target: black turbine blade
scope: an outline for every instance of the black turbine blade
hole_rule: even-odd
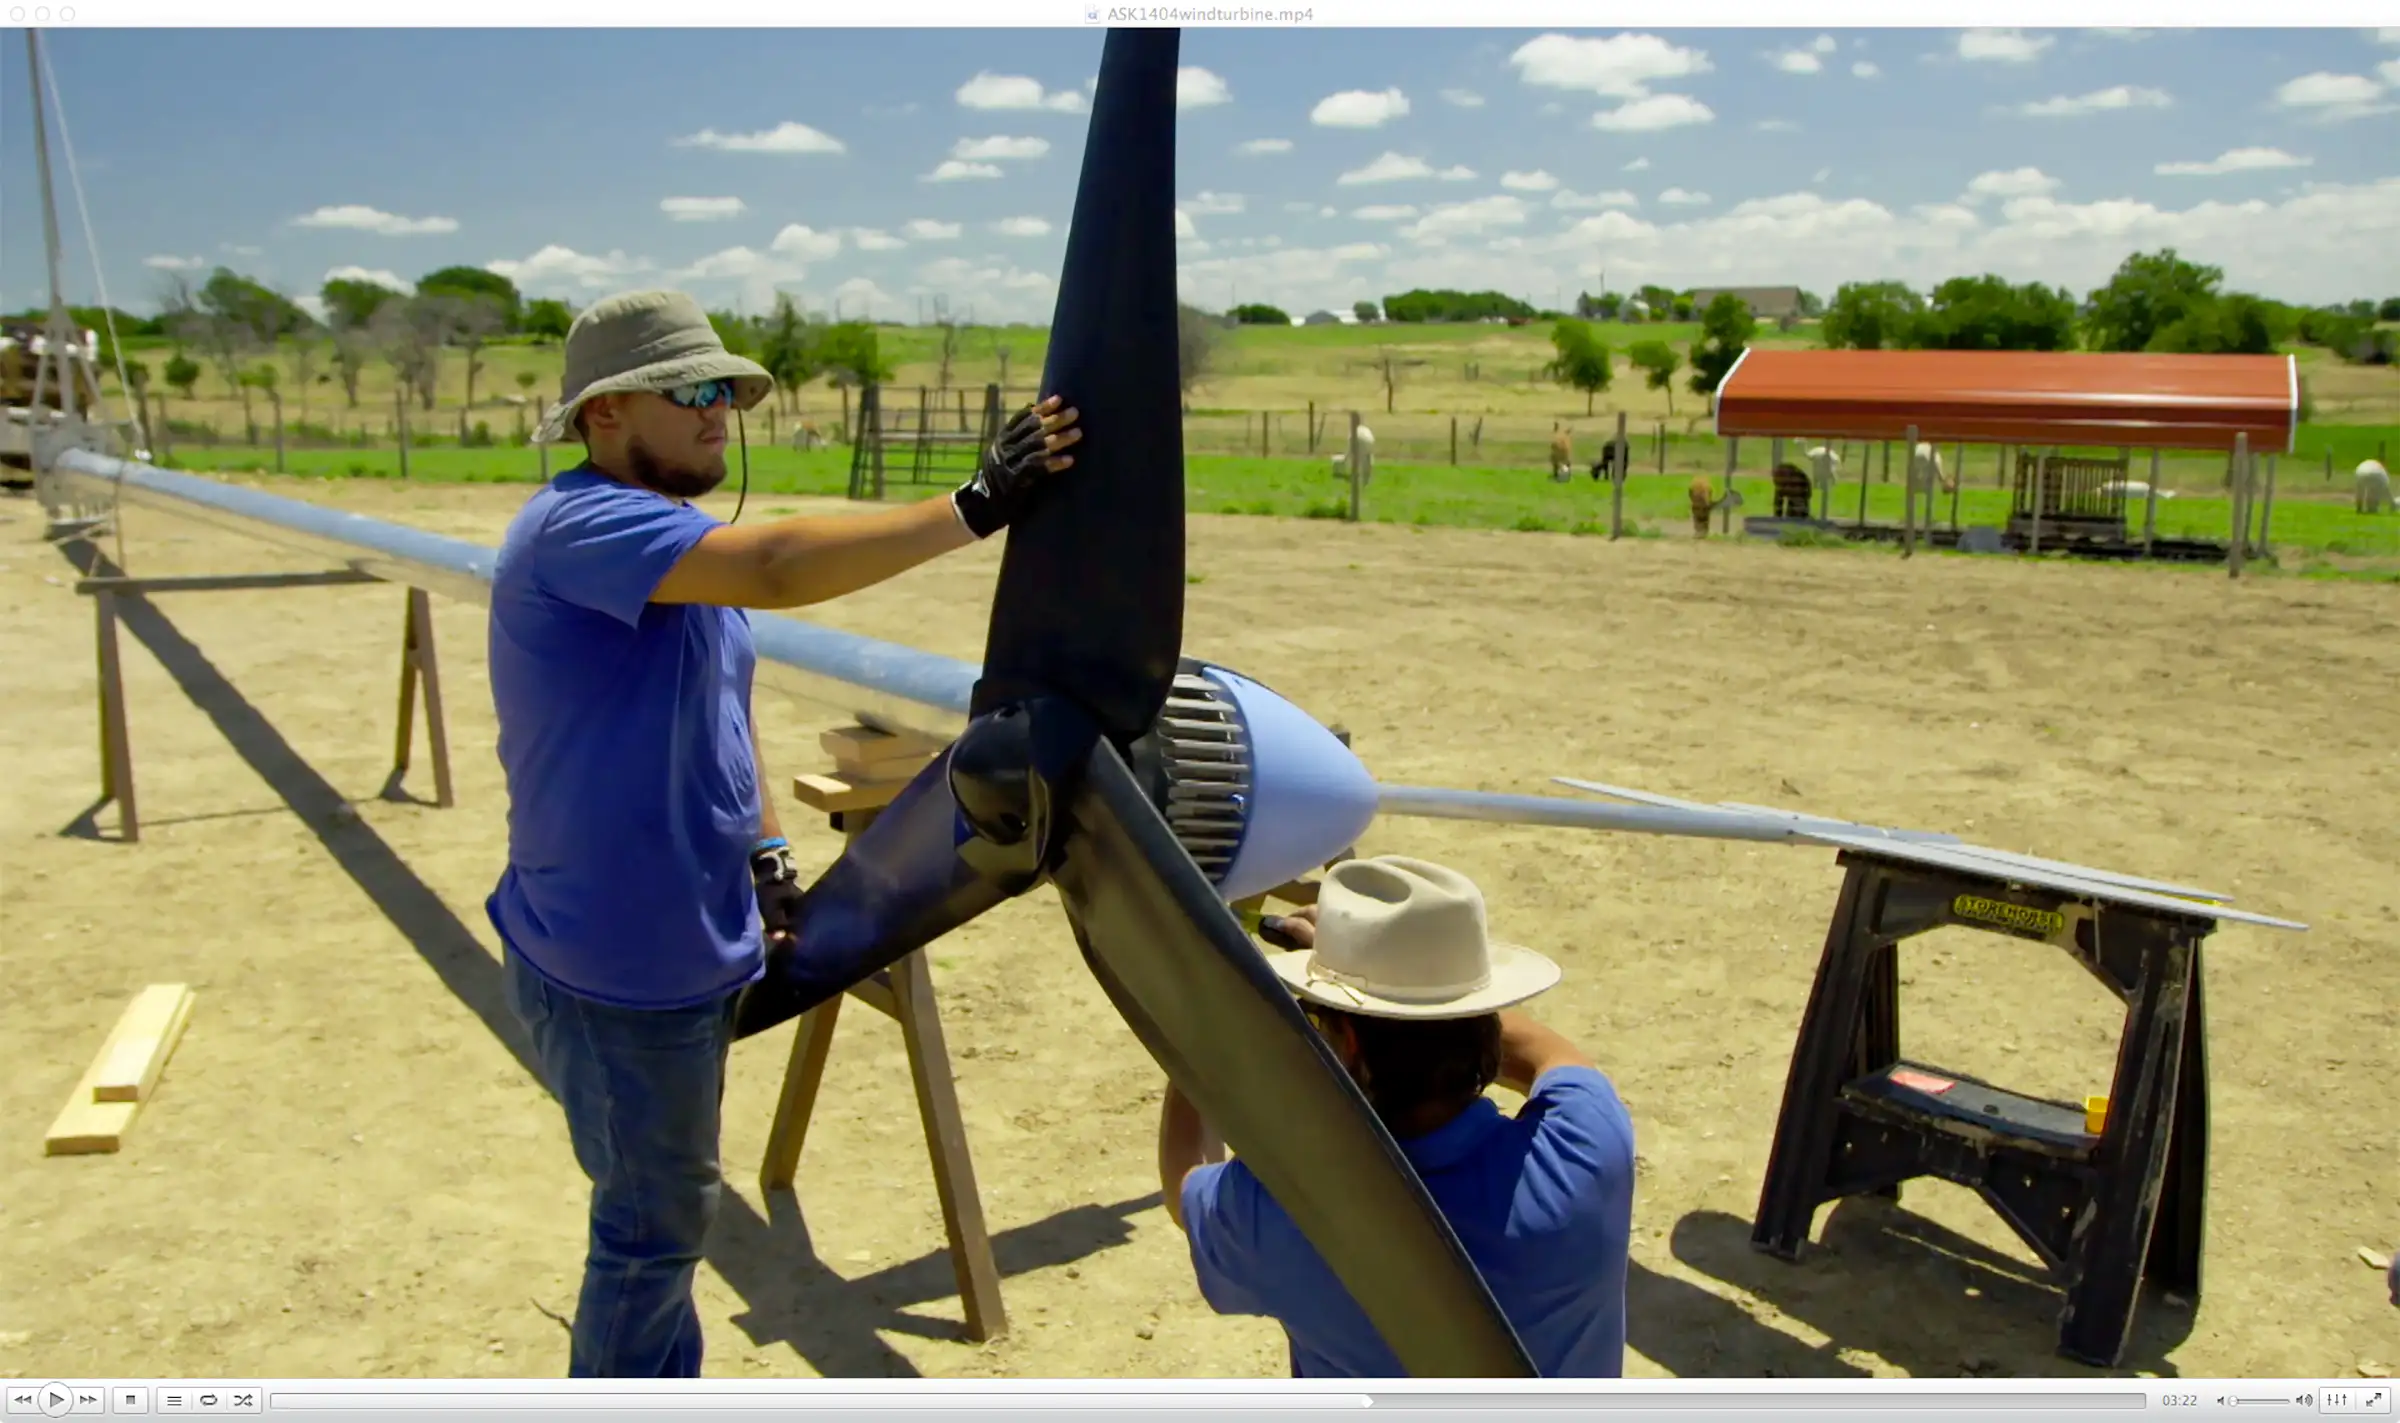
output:
[[[744,1037],[772,1028],[821,1004],[1019,891],[980,872],[958,852],[969,835],[947,777],[956,744],[919,773],[809,888],[792,944],[770,949],[764,976],[744,991],[736,1015],[735,1036]]]
[[[1180,657],[1184,595],[1184,496],[1174,243],[1175,105],[1178,30],[1112,30],[1106,36],[1041,388],[1079,409],[1083,440],[1071,450],[1076,461],[1042,502],[1009,528],[973,711],[1058,694],[1079,703],[1119,747],[1148,731],[1164,704]]]
[[[1063,854],[1053,874],[1087,964],[1140,1040],[1293,1219],[1363,1309],[1406,1370],[1414,1377],[1535,1377],[1536,1371],[1500,1307],[1404,1155],[1156,810],[1112,746],[1095,744],[1062,812]]]

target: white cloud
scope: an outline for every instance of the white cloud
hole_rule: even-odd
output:
[[[1650,166],[1650,160],[1645,156],[1638,156],[1623,165],[1623,171],[1630,172],[1637,172],[1647,170]]]
[[[1973,203],[1989,198],[2010,199],[2049,194],[2060,186],[2059,180],[2045,174],[2037,168],[2028,166],[2009,170],[1995,170],[1981,173],[1969,182],[1963,201]]]
[[[364,282],[404,294],[414,291],[413,285],[387,269],[368,269],[353,265],[330,268],[325,274],[320,285],[337,281]]]
[[[1422,159],[1387,151],[1362,167],[1345,172],[1337,178],[1337,184],[1348,185],[1424,179],[1434,176],[1434,170]]]
[[[1182,200],[1182,205],[1195,214],[1212,215],[1239,213],[1246,209],[1246,200],[1241,194],[1224,194],[1205,190],[1191,198]]]
[[[1871,61],[1860,60],[1853,63],[1850,70],[1853,76],[1862,79],[1871,79],[1879,76],[1881,72],[1879,67]]]
[[[1811,43],[1811,49],[1818,54],[1833,54],[1838,48],[1838,44],[1831,35],[1821,34]]]
[[[1404,235],[1420,243],[1439,244],[1453,237],[1483,234],[1494,227],[1521,226],[1527,219],[1527,206],[1521,198],[1503,194],[1434,207],[1404,231]]]
[[[808,125],[786,120],[770,130],[738,134],[724,134],[709,128],[674,141],[675,146],[704,148],[722,152],[783,154],[824,153],[840,154],[847,151],[842,142]]]
[[[1710,72],[1712,66],[1703,51],[1676,46],[1655,35],[1627,33],[1601,39],[1547,33],[1523,44],[1509,57],[1523,84],[1587,92],[1620,99],[1639,99],[1649,94],[1649,84]]]
[[[1468,90],[1453,88],[1446,88],[1440,91],[1440,97],[1446,102],[1460,108],[1475,108],[1483,106],[1485,101],[1481,95]]]
[[[2327,122],[2340,122],[2390,111],[2393,105],[2381,101],[2384,87],[2375,80],[2362,76],[2316,72],[2286,82],[2275,91],[2275,104]]]
[[[1754,126],[1759,132],[1797,132],[1800,126],[1794,121],[1780,118],[1772,118],[1758,121]]]
[[[1292,200],[1284,203],[1283,210],[1288,213],[1305,214],[1316,212],[1319,206],[1316,202],[1306,200]]]
[[[1310,121],[1319,126],[1349,128],[1374,128],[1410,113],[1409,101],[1397,87],[1375,92],[1356,90],[1338,92],[1319,101],[1311,110]]]
[[[1829,167],[1817,169],[1810,180],[1817,184],[1823,184],[1833,175],[1833,169]]]
[[[2376,29],[2374,36],[2376,43],[2388,45],[2400,45],[2400,28],[2391,27]]]
[[[1956,45],[1956,55],[1961,60],[2018,63],[2031,62],[2055,43],[2053,36],[2029,37],[2014,29],[1971,29],[1960,33]]]
[[[1663,204],[1673,206],[1706,206],[1711,200],[1707,193],[1690,191],[1679,187],[1671,187],[1660,194],[1659,201]]]
[[[2154,173],[2169,176],[2214,176],[2239,172],[2311,166],[2314,159],[2292,155],[2278,148],[2246,147],[2226,151],[2214,159],[2205,161],[2162,162],[2155,166]]]
[[[1352,210],[1351,217],[1368,221],[1397,221],[1416,217],[1418,210],[1412,205],[1378,204],[1365,206]]]
[[[955,240],[962,234],[960,223],[919,218],[906,223],[905,232],[910,239],[918,241],[932,241]]]
[[[1595,114],[1591,122],[1594,128],[1619,132],[1646,132],[1711,122],[1715,117],[1713,111],[1701,101],[1682,94],[1663,93],[1629,101],[1616,109]]]
[[[1179,110],[1206,107],[1230,102],[1231,94],[1225,80],[1207,69],[1194,66],[1179,67],[1177,75],[1177,106]]]
[[[549,244],[524,259],[497,259],[483,263],[486,269],[508,278],[529,295],[590,291],[615,285],[635,273],[651,270],[651,262],[614,250],[604,255],[582,253],[559,244]]]
[[[737,217],[747,210],[746,205],[740,197],[668,197],[659,202],[660,211],[674,221],[689,222],[722,220]]]
[[[1038,80],[1026,76],[1000,75],[985,71],[978,73],[954,92],[955,101],[963,107],[985,110],[1046,110],[1056,112],[1080,112],[1084,107],[1083,95],[1073,90],[1046,92]]]
[[[1559,187],[1559,180],[1545,171],[1539,169],[1529,172],[1506,171],[1500,178],[1502,187],[1522,191],[1547,191]]]
[[[151,269],[166,271],[200,271],[208,265],[205,260],[197,256],[186,257],[169,255],[154,255],[145,258],[143,265]]]
[[[1640,201],[1634,193],[1620,189],[1591,194],[1580,194],[1567,190],[1561,190],[1550,199],[1550,206],[1565,211],[1582,211],[1640,207]]]
[[[870,252],[896,250],[905,247],[906,241],[881,230],[869,228],[854,228],[851,233],[852,242],[858,250]]]
[[[845,318],[877,319],[878,315],[891,312],[896,305],[895,299],[872,280],[862,277],[853,277],[837,285],[832,294],[835,307]]]
[[[967,161],[998,160],[1003,161],[1037,159],[1047,154],[1050,148],[1048,140],[1037,137],[990,136],[976,139],[960,138],[951,151],[952,158]]]
[[[1016,216],[999,220],[994,226],[994,230],[1005,236],[1016,237],[1039,237],[1048,235],[1052,229],[1048,220],[1038,216]]]
[[[1810,49],[1795,49],[1768,55],[1769,61],[1774,68],[1785,73],[1807,75],[1820,73],[1824,67],[1820,54]]]
[[[966,258],[948,256],[920,266],[908,293],[944,297],[954,311],[972,312],[975,322],[1044,321],[1050,316],[1055,297],[1053,279],[1042,272],[1026,270],[998,257]]]
[[[969,162],[956,159],[945,159],[931,172],[922,176],[921,181],[938,182],[997,179],[1003,176],[1002,170],[994,164],[979,162]]]
[[[1181,206],[1174,208],[1173,219],[1173,234],[1176,239],[1187,241],[1196,240],[1199,235],[1193,219]]]
[[[2400,58],[2383,62],[2377,66],[2377,73],[2384,83],[2395,88],[2400,88]]]
[[[2172,106],[2172,97],[2164,91],[2154,88],[2117,85],[2078,96],[2060,96],[2025,104],[2017,111],[2028,117],[2077,117],[2092,113],[2147,108],[2164,109]]]
[[[821,261],[833,257],[840,251],[841,240],[838,232],[818,232],[803,224],[790,224],[783,227],[770,243],[770,250],[776,254],[802,261]]]
[[[1271,137],[1248,140],[1236,146],[1236,152],[1248,156],[1289,153],[1293,147],[1292,141],[1288,139]]]
[[[385,212],[366,205],[348,204],[322,207],[293,219],[293,225],[307,228],[357,230],[388,236],[451,234],[459,230],[458,220],[443,216],[412,218]]]

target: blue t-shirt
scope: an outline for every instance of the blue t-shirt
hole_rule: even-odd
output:
[[[1620,1377],[1623,1363],[1625,1295],[1634,1175],[1634,1132],[1626,1110],[1605,1075],[1590,1067],[1561,1067],[1544,1073],[1520,1111],[1511,1117],[1485,1098],[1439,1129],[1400,1144],[1544,1377]],[[1273,1317],[1288,1333],[1296,1377],[1404,1377],[1400,1363],[1336,1275],[1239,1158],[1192,1171],[1185,1179],[1181,1203],[1202,1296],[1219,1313]]]
[[[489,625],[489,666],[509,801],[509,863],[485,907],[503,940],[545,978],[571,992],[614,1006],[659,1009],[692,1006],[737,990],[763,971],[763,940],[748,856],[758,836],[761,802],[748,712],[755,657],[747,614],[739,609],[649,602],[662,577],[719,521],[697,508],[580,467],[563,472],[531,498],[509,526],[494,572]]]

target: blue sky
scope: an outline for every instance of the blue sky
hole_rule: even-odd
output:
[[[2167,245],[2226,268],[2233,284],[2300,301],[2400,293],[2400,31],[1339,31],[1187,30],[1177,162],[1185,294],[1204,305],[1267,299],[1299,312],[1420,285],[1496,286],[1544,304],[1599,285],[1798,282],[1827,293],[1842,280],[1896,277],[1921,284],[1984,270],[2087,289],[2130,250]],[[224,263],[300,296],[338,272],[408,280],[453,262],[494,266],[527,290],[583,303],[609,290],[666,283],[755,310],[785,289],[818,306],[908,320],[935,294],[982,320],[1048,318],[1102,35],[1065,31],[52,31],[48,43],[112,300],[152,308],[172,275]],[[0,307],[41,300],[43,279],[24,68],[0,64]],[[90,258],[61,172],[71,300],[96,298]]]

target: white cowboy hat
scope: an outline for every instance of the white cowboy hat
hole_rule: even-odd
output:
[[[1320,887],[1313,949],[1267,954],[1269,965],[1303,999],[1347,1012],[1383,1018],[1446,1019],[1479,1016],[1532,998],[1561,980],[1559,965],[1525,947],[1488,939],[1484,899],[1472,880],[1447,867],[1410,857],[1381,856],[1343,861],[1329,870]]]
[[[571,437],[575,415],[585,402],[599,395],[639,391],[661,393],[681,385],[722,378],[736,382],[735,404],[745,411],[765,400],[775,387],[771,375],[757,363],[729,353],[699,303],[682,292],[655,290],[619,294],[597,301],[574,319],[565,342],[565,372],[561,402],[552,408],[533,436],[535,443],[558,443]]]

